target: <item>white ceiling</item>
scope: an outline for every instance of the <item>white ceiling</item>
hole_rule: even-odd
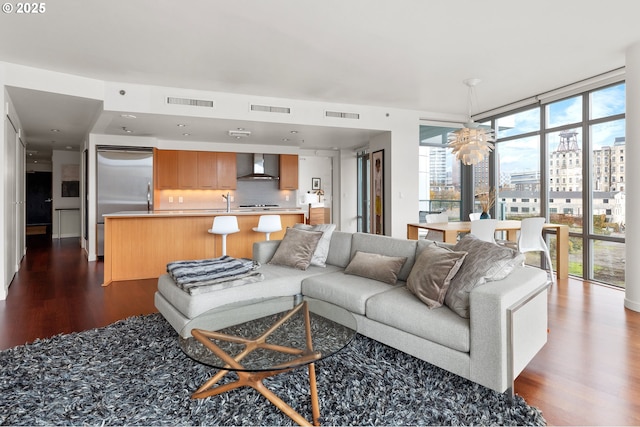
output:
[[[467,89],[462,80],[473,77],[483,81],[476,89],[477,100],[473,113],[482,112],[624,66],[626,48],[640,40],[637,19],[640,13],[639,0],[541,0],[531,1],[495,0],[213,0],[147,0],[125,1],[103,0],[58,0],[46,3],[46,12],[39,15],[1,14],[0,23],[0,60],[103,80],[309,100],[394,107],[441,113],[467,114]],[[25,129],[29,149],[76,146],[102,106],[95,101],[14,88],[8,88]],[[311,128],[302,130],[312,136],[313,146],[331,148],[338,135],[345,144],[357,144],[368,138],[368,132]],[[162,138],[179,139],[172,118],[143,117],[146,133]],[[290,131],[289,126],[244,124],[270,141],[280,141]],[[203,129],[230,129],[236,122],[214,123],[210,120],[192,122]],[[121,132],[120,117],[113,117],[111,128]],[[64,135],[50,131],[65,125]],[[286,143],[300,144],[301,136]]]

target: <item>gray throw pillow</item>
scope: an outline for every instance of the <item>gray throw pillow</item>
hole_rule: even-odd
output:
[[[326,260],[328,255],[332,234],[336,227],[336,224],[324,224],[310,225],[298,223],[294,225],[294,228],[308,231],[317,231],[324,232],[316,248],[311,260],[311,265],[326,267]]]
[[[283,238],[269,263],[276,265],[281,265],[291,267],[302,270],[307,270],[316,247],[322,236],[323,232],[307,231],[288,227]]]
[[[457,252],[438,246],[434,243],[423,247],[414,264],[407,280],[407,288],[419,299],[423,302],[431,309],[440,307],[444,300],[451,281],[458,271],[463,263],[467,254],[466,252]]]
[[[393,257],[372,253],[357,251],[352,259],[345,269],[344,273],[368,278],[391,284],[396,284],[398,277],[398,273],[408,258],[404,257]]]
[[[508,276],[517,265],[522,265],[525,258],[524,254],[510,248],[493,243],[480,240],[468,233],[454,246],[453,250],[467,252],[467,256],[457,274],[452,279],[444,301],[446,305],[462,317],[469,318],[469,293],[475,288],[489,281],[501,280]]]

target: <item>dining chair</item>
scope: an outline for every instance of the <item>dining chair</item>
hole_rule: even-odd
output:
[[[522,253],[531,252],[544,252],[546,263],[552,284],[555,283],[555,279],[549,249],[542,234],[543,226],[546,221],[546,219],[542,217],[533,217],[531,218],[526,218],[521,221],[521,227],[517,243],[517,250]]]
[[[429,214],[425,215],[425,223],[448,223],[449,221],[448,215],[445,211],[441,213],[433,214]],[[444,236],[443,232],[434,230],[429,230],[424,238],[435,241],[444,241]]]
[[[498,221],[499,220],[493,219],[472,220],[471,222],[470,233],[474,235],[477,238],[481,240],[493,243],[496,243],[495,238],[495,233]]]

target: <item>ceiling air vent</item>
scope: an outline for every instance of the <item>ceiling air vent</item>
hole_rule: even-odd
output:
[[[291,110],[290,108],[286,107],[267,106],[261,105],[251,104],[250,106],[250,110],[253,111],[269,112],[276,113],[281,113],[290,114]]]
[[[332,111],[325,111],[325,116],[328,117],[338,118],[359,119],[360,117],[361,116],[357,113],[336,112]]]
[[[205,107],[214,108],[214,101],[206,100],[202,100],[183,98],[171,97],[167,97],[167,104],[181,105],[201,107]]]

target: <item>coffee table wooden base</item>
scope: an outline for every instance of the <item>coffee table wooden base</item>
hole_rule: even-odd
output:
[[[204,345],[227,364],[228,369],[222,369],[192,394],[192,398],[204,398],[221,394],[234,389],[247,386],[253,388],[264,396],[275,406],[300,425],[313,425],[297,412],[263,384],[264,379],[289,371],[304,364],[308,365],[313,424],[319,426],[319,408],[314,361],[320,359],[321,355],[313,350],[311,335],[310,316],[307,303],[303,302],[295,307],[273,325],[259,337],[253,340],[217,332],[195,329],[191,331],[192,336]],[[266,339],[270,335],[301,309],[304,310],[306,337],[306,349],[299,349],[266,343]],[[267,349],[300,356],[289,363],[287,367],[274,366],[270,371],[246,371],[239,362],[253,351],[260,348]],[[237,343],[245,345],[244,350],[232,357],[211,341],[211,338]],[[221,385],[215,386],[231,370],[235,371],[238,377],[237,381]]]

